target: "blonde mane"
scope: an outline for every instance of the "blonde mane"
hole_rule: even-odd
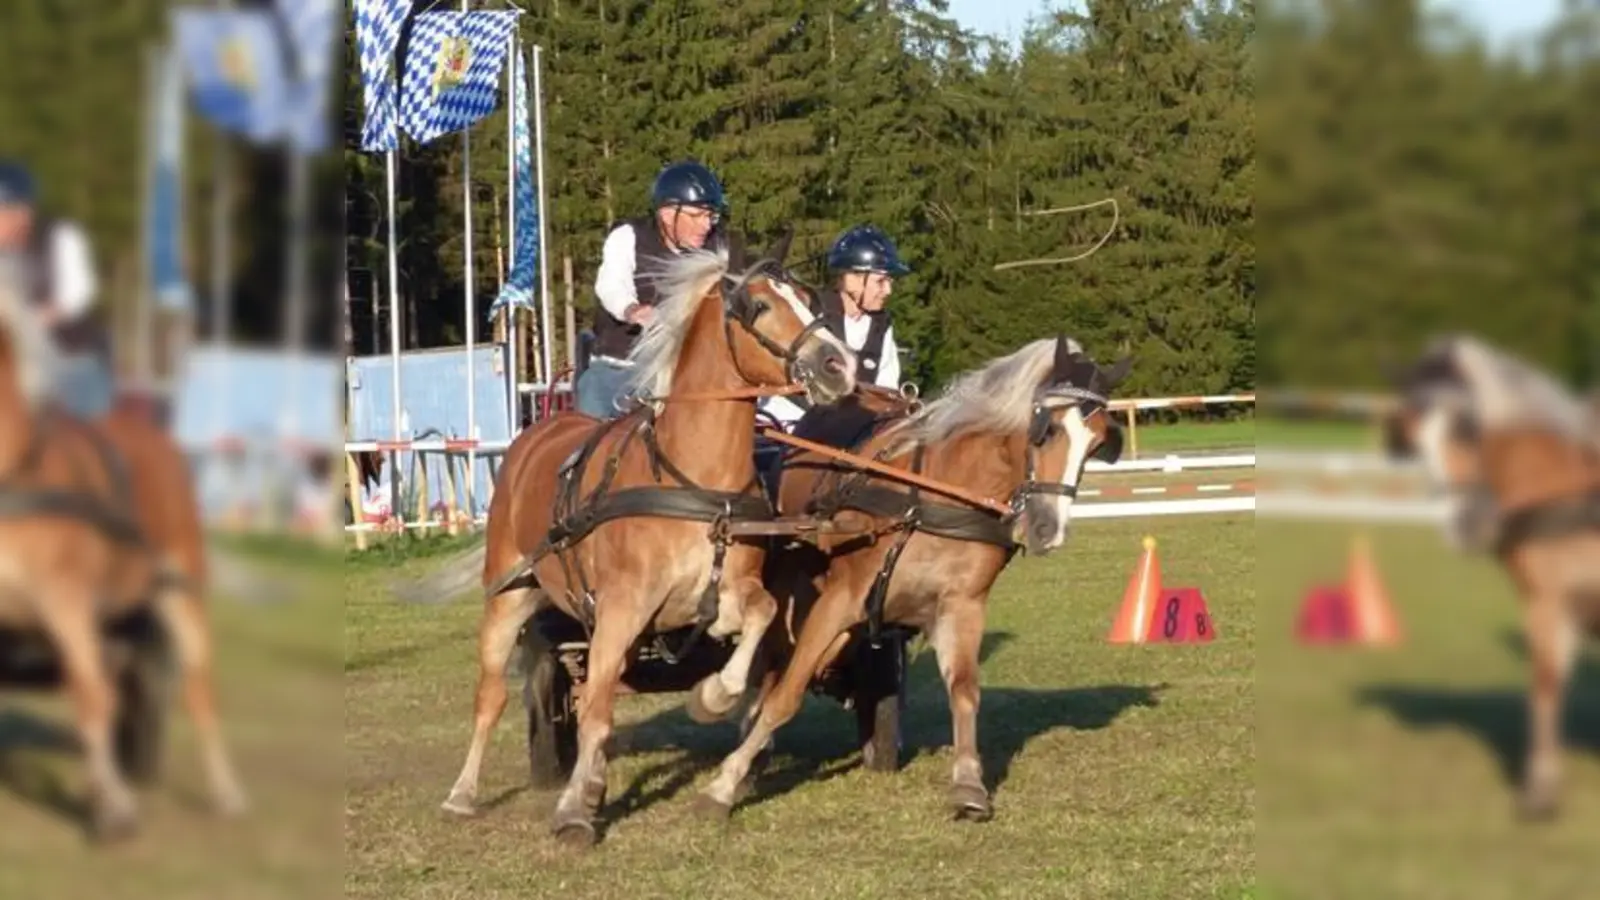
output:
[[[655,308],[655,314],[628,357],[634,366],[629,378],[629,389],[655,397],[668,396],[690,325],[702,302],[712,289],[727,273],[728,257],[726,251],[691,250],[662,263],[658,269],[644,274],[656,287],[661,300]]]
[[[1484,427],[1497,429],[1526,427],[1548,429],[1566,438],[1585,443],[1593,441],[1591,413],[1582,400],[1546,373],[1520,359],[1471,337],[1457,337],[1452,343],[1452,354],[1467,382],[1474,413]]]
[[[1027,429],[1032,416],[1036,391],[1053,371],[1057,338],[1038,339],[1010,354],[960,376],[936,399],[925,405],[899,428],[898,440],[932,443],[950,439],[962,434],[988,432],[1007,433]],[[1081,344],[1069,338],[1066,345],[1070,352],[1082,353]]]

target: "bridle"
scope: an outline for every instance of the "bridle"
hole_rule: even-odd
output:
[[[1108,397],[1087,388],[1067,384],[1041,392],[1035,403],[1027,436],[1024,479],[1013,492],[1009,504],[1012,519],[1019,517],[1030,500],[1039,495],[1076,498],[1078,494],[1078,485],[1037,480],[1038,457],[1044,446],[1063,429],[1055,420],[1053,414],[1055,410],[1077,406],[1086,422],[1096,415],[1108,415]],[[1107,437],[1091,455],[1113,463],[1120,456],[1121,446],[1120,426],[1108,422]],[[1063,399],[1077,402],[1064,404],[1049,401]]]
[[[826,325],[821,317],[814,317],[785,348],[755,328],[756,321],[772,307],[767,301],[755,299],[750,292],[749,281],[757,275],[763,275],[770,281],[782,280],[782,270],[780,262],[767,257],[738,277],[731,288],[723,291],[724,331],[735,369],[742,381],[749,385],[756,385],[756,381],[748,376],[740,362],[738,349],[733,337],[733,328],[736,323],[765,350],[784,363],[785,376],[791,385],[808,383],[818,375],[798,357],[801,347]]]

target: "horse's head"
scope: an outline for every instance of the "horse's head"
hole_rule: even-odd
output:
[[[1071,349],[1064,335],[1056,340],[1054,365],[1034,394],[1033,411],[1027,435],[1025,479],[1015,502],[1019,511],[1013,534],[1029,555],[1044,555],[1064,544],[1069,530],[1071,509],[1086,462],[1092,457],[1111,464],[1119,460],[1123,442],[1121,426],[1112,420],[1108,409],[1112,390],[1125,379],[1131,369],[1132,357],[1125,357],[1106,370],[1087,356]]]
[[[723,287],[724,321],[729,346],[738,375],[752,385],[782,386],[799,383],[812,403],[830,404],[853,392],[857,384],[857,359],[847,345],[824,327],[822,319],[815,316],[801,286],[787,272],[783,264],[793,235],[788,233],[750,267],[743,266],[742,253],[733,254],[737,264],[730,264],[733,285]]]
[[[1473,395],[1473,386],[1458,357],[1459,341],[1450,338],[1436,341],[1412,364],[1390,372],[1390,380],[1398,398],[1381,419],[1386,454],[1395,461],[1419,461],[1432,488],[1448,496],[1451,508],[1445,531],[1448,539],[1459,550],[1484,549],[1493,538],[1498,516],[1497,504],[1486,479],[1484,449],[1484,428]]]

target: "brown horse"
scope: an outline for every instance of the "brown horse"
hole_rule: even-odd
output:
[[[1388,451],[1394,458],[1420,458],[1432,482],[1451,499],[1446,535],[1459,551],[1492,553],[1512,577],[1522,600],[1525,636],[1533,672],[1529,708],[1530,737],[1519,802],[1521,814],[1530,819],[1549,818],[1557,812],[1561,756],[1561,714],[1567,685],[1583,634],[1600,637],[1600,439],[1585,405],[1541,372],[1474,339],[1457,337],[1434,342],[1416,363],[1394,376],[1402,400],[1386,421]]]
[[[992,813],[977,749],[978,657],[989,591],[1019,545],[1030,554],[1046,554],[1065,543],[1078,481],[1089,456],[1115,461],[1121,450],[1120,431],[1106,411],[1109,392],[1128,374],[1130,359],[1104,371],[1082,353],[1080,345],[1064,337],[1036,341],[957,380],[944,395],[906,418],[891,418],[854,452],[1006,504],[1007,513],[969,507],[937,497],[937,493],[802,456],[785,466],[779,505],[781,513],[831,515],[838,525],[873,536],[821,536],[816,551],[792,545],[769,559],[770,585],[802,622],[790,653],[777,629],[767,643],[772,659],[788,656],[786,664],[763,673],[761,692],[745,724],[745,738],[698,800],[706,809],[725,816],[747,787],[750,768],[776,731],[798,711],[806,687],[848,642],[847,630],[866,619],[871,630],[886,622],[924,631],[935,649],[950,698],[955,746],[952,801],[962,815],[982,820]],[[803,418],[796,434],[808,430]]]
[[[814,403],[832,403],[856,388],[855,354],[820,325],[780,276],[783,251],[775,250],[765,261],[730,277],[727,254],[690,253],[671,263],[662,276],[662,302],[631,357],[644,402],[618,420],[602,424],[574,412],[561,413],[521,433],[508,450],[489,511],[483,578],[488,597],[479,633],[479,673],[471,748],[443,808],[459,814],[473,813],[482,753],[507,701],[506,669],[523,624],[544,605],[552,605],[591,628],[587,675],[578,703],[578,751],[575,767],[553,814],[553,830],[562,840],[586,846],[596,838],[594,819],[605,795],[605,743],[612,730],[614,697],[630,651],[641,635],[692,626],[715,640],[738,633],[740,642],[725,666],[696,687],[696,701],[722,713],[732,708],[744,693],[753,657],[778,607],[761,582],[764,545],[726,537],[727,521],[770,519],[773,510],[757,485],[754,463],[755,401],[762,392],[799,382]]]
[[[105,840],[129,835],[137,823],[136,802],[127,779],[154,778],[153,734],[128,717],[127,703],[160,704],[158,697],[119,695],[112,682],[126,683],[111,652],[118,644],[107,635],[142,620],[176,650],[187,708],[194,722],[214,800],[221,812],[241,812],[246,802],[220,735],[211,675],[212,646],[204,600],[206,574],[202,527],[186,461],[169,437],[137,412],[115,412],[92,424],[58,411],[49,400],[54,349],[37,320],[12,291],[0,291],[0,530],[0,648],[46,641],[52,649],[73,704],[88,772],[93,831]]]

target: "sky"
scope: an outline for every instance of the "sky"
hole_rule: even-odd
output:
[[[1456,11],[1465,19],[1482,27],[1493,45],[1503,45],[1505,41],[1541,27],[1553,20],[1562,0],[1433,0],[1435,6]],[[1019,36],[1026,19],[1044,9],[1071,6],[1071,0],[948,0],[950,14],[965,27],[1006,37]]]

